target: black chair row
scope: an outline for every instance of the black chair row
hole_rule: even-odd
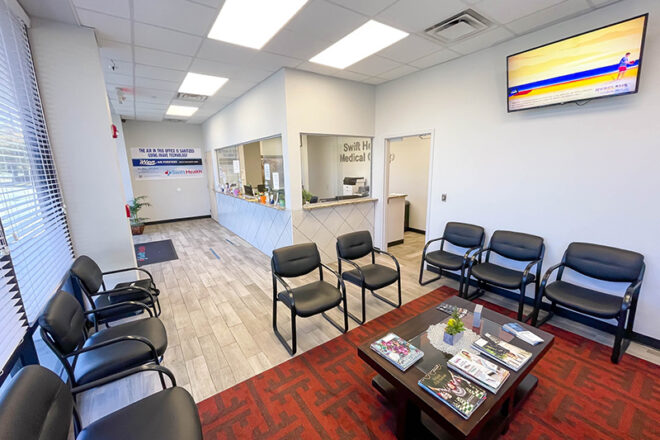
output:
[[[523,321],[531,320],[532,325],[539,326],[548,321],[555,313],[558,305],[595,317],[617,320],[617,328],[611,361],[617,364],[628,345],[632,332],[638,299],[645,268],[643,255],[635,252],[591,243],[570,243],[560,263],[548,269],[541,280],[541,271],[545,249],[544,240],[539,236],[509,231],[494,231],[488,247],[484,248],[485,234],[483,227],[450,221],[446,226],[443,236],[429,241],[423,251],[419,279],[420,284],[425,285],[439,279],[443,271],[460,271],[459,296],[468,299],[473,299],[483,294],[488,285],[519,291],[519,303],[517,319]],[[584,276],[603,281],[630,283],[623,297],[598,291],[561,280],[566,267]],[[535,284],[534,309],[530,315],[523,317],[526,286]],[[528,264],[521,271],[491,262],[491,254]],[[438,269],[440,276],[423,281],[425,264]],[[550,311],[542,321],[538,320],[544,297],[550,301]],[[444,249],[446,242],[465,251],[461,254]],[[469,293],[470,281],[474,278],[477,283],[476,292]],[[429,252],[429,245],[439,241],[440,249]],[[554,271],[558,272],[555,281],[547,284]]]
[[[371,235],[368,231],[358,231],[338,237],[336,247],[338,262],[338,272],[323,264],[316,243],[307,243],[284,247],[273,251],[271,262],[273,285],[273,330],[290,355],[295,354],[297,348],[295,316],[306,317],[320,314],[342,333],[348,331],[348,317],[362,325],[366,319],[365,295],[367,289],[378,299],[398,308],[401,304],[401,279],[399,263],[394,256],[373,246]],[[281,302],[289,308],[291,313],[292,342],[290,346],[277,327],[277,302]],[[354,284],[361,288],[361,319],[348,311],[345,282]],[[296,288],[291,288],[284,279],[305,276],[315,270],[319,270],[319,280]],[[390,285],[398,282],[398,301],[394,302],[374,292]],[[343,328],[324,313],[337,306],[344,316]],[[396,269],[376,263],[376,254],[382,254],[392,259]],[[336,278],[336,286],[324,281],[323,268]],[[371,264],[360,266],[355,260],[371,255]],[[354,268],[347,271],[342,270],[342,262]],[[279,291],[278,282],[284,287],[284,291]]]

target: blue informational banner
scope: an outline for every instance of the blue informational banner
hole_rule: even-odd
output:
[[[183,148],[168,147],[164,148],[131,148],[131,160],[134,176],[136,180],[170,179],[177,178],[201,178],[203,174],[202,156],[200,148]]]

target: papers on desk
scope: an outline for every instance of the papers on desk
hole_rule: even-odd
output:
[[[512,334],[515,336],[531,345],[536,345],[544,341],[542,339],[532,332],[524,329],[520,324],[514,322],[503,325],[502,329],[507,332]]]

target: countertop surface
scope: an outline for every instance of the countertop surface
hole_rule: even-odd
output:
[[[215,190],[216,194],[222,195],[226,197],[230,197],[230,198],[242,200],[246,202],[272,209],[281,210],[286,210],[286,208],[282,207],[277,204],[262,204],[257,197],[252,198],[241,196],[236,196],[219,191]]]
[[[303,210],[310,210],[326,208],[344,205],[363,203],[374,202],[378,200],[377,198],[371,198],[364,197],[360,198],[357,198],[341,200],[315,203],[311,204],[311,203],[303,205]]]
[[[405,194],[391,193],[390,195],[389,193],[388,199],[399,198],[403,198],[407,197],[407,194]]]

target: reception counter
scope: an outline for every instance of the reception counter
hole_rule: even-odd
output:
[[[387,241],[389,245],[401,244],[404,240],[405,208],[406,194],[390,194],[388,198],[387,215]]]

